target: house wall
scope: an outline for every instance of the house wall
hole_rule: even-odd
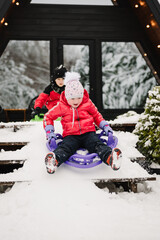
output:
[[[123,7],[117,8],[113,6],[89,6],[65,5],[31,4],[24,7],[15,7],[8,19],[8,25],[6,28],[6,40],[50,40],[50,51],[51,73],[56,66],[61,63],[63,59],[62,48],[63,43],[78,44],[88,44],[90,47],[90,84],[91,88],[90,97],[104,116],[108,111],[104,110],[102,106],[102,95],[101,50],[101,42],[104,41],[143,42],[146,40],[142,30],[135,18],[130,9]],[[117,109],[116,116],[122,112],[125,112],[125,109],[121,110]]]

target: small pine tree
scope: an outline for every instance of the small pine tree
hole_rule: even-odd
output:
[[[137,146],[140,152],[151,162],[155,162],[159,164],[160,164],[160,86],[155,86],[152,91],[149,91],[149,95],[146,102],[145,106],[145,110],[143,114],[141,116],[135,128],[134,133],[138,135],[139,139],[137,143]]]

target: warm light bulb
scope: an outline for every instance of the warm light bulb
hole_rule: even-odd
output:
[[[1,23],[2,25],[4,23],[5,19],[6,18],[2,18]]]
[[[16,0],[12,0],[12,3],[15,3]]]
[[[152,20],[151,21],[151,26],[154,27],[156,26],[156,21]]]
[[[5,22],[4,25],[7,26],[8,26],[8,22]]]
[[[154,70],[154,74],[157,74],[156,70],[155,72]]]
[[[144,56],[147,56],[147,53],[144,53]]]
[[[135,4],[135,8],[138,8],[140,6],[137,4]]]
[[[19,4],[19,2],[16,2],[17,7]]]
[[[158,47],[156,48],[160,48],[160,44],[156,46]]]
[[[146,3],[142,0],[140,2],[141,7],[142,6],[146,5],[144,4]]]
[[[146,28],[150,28],[150,25],[148,24],[147,23]]]

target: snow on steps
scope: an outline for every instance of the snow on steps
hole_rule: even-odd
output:
[[[44,163],[44,157],[47,152],[45,145],[45,134],[42,126],[42,122],[37,123],[29,122],[21,123],[14,123],[0,124],[1,140],[0,146],[1,150],[0,157],[0,167],[4,164],[22,164],[23,168],[19,168],[18,170],[14,170],[14,172],[4,174],[0,174],[0,192],[4,192],[8,187],[12,187],[16,183],[26,182],[31,183],[35,178],[39,178],[42,170],[43,174],[46,174]],[[114,171],[103,163],[95,168],[85,170],[73,168],[65,164],[62,165],[52,177],[55,177],[60,179],[65,178],[66,181],[72,179],[80,178],[83,180],[85,179],[91,181],[101,188],[106,186],[109,188],[109,183],[115,184],[126,183],[123,187],[129,189],[132,191],[136,192],[138,182],[150,181],[151,180],[156,180],[156,178],[151,177],[145,170],[136,163],[138,161],[144,161],[145,159],[143,155],[139,153],[135,146],[136,142],[136,138],[134,134],[127,132],[123,132],[119,131],[114,133],[118,137],[119,141],[118,146],[123,152],[123,162],[122,166],[120,170],[116,172]],[[61,127],[59,122],[55,123],[56,132],[62,132]],[[115,189],[110,188],[110,193]]]

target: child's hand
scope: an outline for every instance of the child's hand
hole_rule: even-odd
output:
[[[49,140],[50,141],[53,137],[56,141],[57,138],[56,135],[53,131],[49,132],[50,131],[46,132],[46,136],[47,140]]]
[[[106,136],[108,136],[108,134],[110,131],[113,135],[113,131],[111,127],[109,126],[104,126],[103,130],[105,131]]]
[[[103,130],[105,131],[106,136],[108,136],[108,132],[111,132],[113,135],[113,130],[112,129],[106,121],[101,121],[99,127]]]
[[[39,116],[41,112],[41,108],[39,107],[37,107],[32,111],[31,116],[33,118],[36,116],[34,115],[38,115]]]
[[[48,139],[50,141],[52,138],[57,139],[56,134],[54,132],[54,126],[52,125],[47,125],[45,128],[47,141]]]

